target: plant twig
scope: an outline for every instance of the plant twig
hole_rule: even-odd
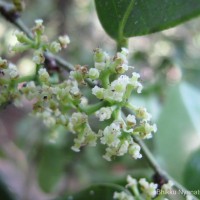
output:
[[[180,191],[184,194],[188,194],[190,192],[180,184],[174,180],[173,179],[167,172],[161,169],[153,155],[148,148],[144,142],[140,139],[136,137],[134,137],[135,142],[137,142],[141,147],[141,149],[148,163],[155,173],[159,174],[159,175],[164,177],[168,180],[172,180],[176,189]],[[34,39],[33,38],[32,34],[29,29],[23,22],[20,18],[15,18],[17,19],[12,18],[8,18],[5,14],[6,13],[2,13],[2,10],[8,10],[9,12],[8,8],[12,9],[12,5],[11,7],[9,4],[2,1],[0,1],[0,11],[4,18],[9,21],[14,25],[27,34],[27,35],[30,39]],[[70,63],[62,58],[58,56],[56,56],[48,52],[45,53],[47,57],[50,57],[55,60],[58,65],[64,69],[69,72],[73,70],[74,70],[74,66]],[[87,79],[86,81],[90,87],[94,87],[94,83]],[[191,194],[194,200],[199,200],[195,196]]]

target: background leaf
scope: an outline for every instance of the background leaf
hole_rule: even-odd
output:
[[[200,187],[200,178],[199,180],[200,174],[200,149],[199,149],[193,153],[189,158],[187,163],[184,175],[184,182],[187,188],[190,190],[194,191],[194,190],[198,191]],[[199,197],[200,197],[200,194],[196,195]]]
[[[90,187],[80,192],[73,195],[65,196],[67,197],[61,197],[54,200],[71,200],[69,199],[78,200],[111,200],[113,199],[113,195],[115,191],[119,192],[124,191],[128,193],[129,193],[126,189],[118,185],[112,184],[100,184],[96,185],[93,185]]]
[[[195,17],[200,14],[200,0],[192,0],[188,1],[182,0],[161,0],[163,1],[151,0],[146,1],[144,0],[95,0],[97,13],[101,23],[106,32],[114,39],[119,40],[125,37],[129,37],[143,35],[152,33],[166,29],[174,26],[185,21]]]
[[[40,161],[39,163],[38,176],[39,183],[41,187],[45,192],[49,192],[53,190],[55,188],[54,187],[61,177],[64,169],[64,153],[62,149],[52,144],[48,144],[43,148]]]
[[[187,84],[182,83],[172,87],[169,91],[167,97],[166,101],[157,123],[158,127],[158,132],[155,136],[156,144],[156,149],[161,165],[178,181],[183,183],[183,179],[182,179],[187,158],[193,150],[199,146],[199,131],[196,123],[199,124],[199,114],[200,116],[199,107],[200,109],[199,101],[200,97],[199,92],[192,87]]]

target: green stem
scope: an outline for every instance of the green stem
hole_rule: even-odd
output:
[[[105,105],[105,102],[103,101],[99,102],[98,103],[86,106],[79,106],[80,111],[84,112],[88,115],[92,114],[98,110]]]
[[[160,168],[155,159],[145,144],[138,138],[134,137],[134,140],[140,145],[143,152],[143,154],[146,158],[147,161],[151,167],[154,171],[159,173],[160,175],[164,175],[168,180],[172,180],[174,182],[175,186],[176,189],[179,190],[186,192],[184,193],[188,193],[188,192],[185,188],[170,177],[165,171]],[[123,33],[124,29],[126,23],[131,10],[132,9],[134,4],[134,0],[131,0],[131,2],[124,17],[120,27],[118,43],[118,49],[120,49],[122,47],[127,47],[128,43],[127,39],[123,37]],[[57,56],[50,54],[49,54],[53,60],[54,58],[57,63],[59,65],[64,69],[68,71],[70,71],[74,69],[73,65],[69,63],[63,59]],[[11,21],[9,21],[21,30],[26,33],[29,38],[32,39],[34,39],[33,38],[32,34],[24,23],[20,19],[14,20],[14,19]],[[8,10],[9,7],[10,9],[10,4],[7,3],[0,0],[0,7],[6,9],[4,10]],[[89,112],[95,112],[95,109],[89,109],[88,113]],[[194,195],[193,198],[194,200],[198,200]],[[99,105],[99,107],[97,105],[97,109],[98,108],[102,107],[102,105]],[[5,15],[3,15],[6,20],[8,20]],[[91,84],[88,85],[93,86],[95,85],[90,83]],[[99,102],[102,103],[103,105],[103,102]],[[85,109],[83,108],[82,108],[83,110]]]
[[[121,47],[122,49],[123,47],[128,48],[128,39],[126,38],[122,38],[123,39],[119,39],[117,42],[117,52],[121,51]]]
[[[145,143],[140,139],[138,137],[134,137],[135,142],[137,142],[140,146],[144,156],[145,156],[146,159],[152,169],[161,176],[165,177],[167,180],[171,180],[174,184],[174,188],[178,189],[176,190],[181,190],[183,193],[183,196],[187,196],[185,195],[184,194],[188,194],[188,190],[176,181],[165,171],[159,166],[155,159],[153,155],[149,150]],[[195,197],[195,196],[191,194],[191,195],[194,200],[198,200],[199,199]]]
[[[16,80],[15,81],[16,84],[24,82],[28,82],[29,81],[34,80],[35,76],[36,75],[28,75],[30,76],[25,76],[21,77]]]
[[[100,78],[102,85],[105,89],[109,86],[110,82],[109,77],[110,79],[110,73],[109,69],[106,69],[102,71],[99,78]]]

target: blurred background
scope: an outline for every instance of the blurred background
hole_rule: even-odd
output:
[[[141,79],[145,89],[141,95],[134,94],[130,99],[134,104],[146,106],[153,117],[153,121],[157,123],[158,130],[153,139],[146,142],[149,147],[162,167],[168,171],[174,178],[190,190],[200,190],[200,87],[200,26],[199,17],[182,25],[162,32],[131,39],[129,44],[130,56],[130,62],[141,75]],[[76,153],[71,150],[73,135],[67,133],[63,127],[58,127],[53,130],[48,129],[37,119],[30,115],[31,105],[28,101],[23,101],[23,108],[17,108],[11,105],[0,111],[0,177],[20,200],[47,200],[83,189],[93,183],[110,182],[124,185],[126,175],[130,174],[137,178],[144,177],[151,178],[153,174],[145,159],[134,161],[128,156],[115,159],[112,163],[105,161],[102,157],[104,150],[101,146],[84,148],[80,153]],[[40,18],[44,20],[46,34],[53,40],[59,35],[68,34],[71,40],[69,47],[59,55],[74,64],[88,65],[93,68],[93,49],[100,47],[113,56],[116,50],[116,44],[104,31],[99,22],[95,9],[94,2],[90,0],[62,0],[34,1],[26,0],[26,8],[21,17],[26,25],[31,28],[34,24],[34,20]],[[34,65],[29,54],[13,54],[8,51],[9,46],[15,44],[16,40],[13,33],[17,29],[0,17],[0,55],[16,63],[22,75],[28,75],[34,73]],[[93,128],[97,129],[99,125],[94,122]]]

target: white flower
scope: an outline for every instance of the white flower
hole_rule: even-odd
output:
[[[70,119],[70,125],[72,126],[72,130],[74,130],[74,128],[78,127],[87,121],[87,115],[86,115],[82,113],[73,113]]]
[[[36,64],[40,64],[44,63],[45,59],[44,55],[43,54],[42,50],[38,49],[40,50],[35,51],[34,53],[33,60],[32,58],[33,62],[35,62]]]
[[[85,139],[85,143],[91,146],[96,146],[96,142],[98,137],[100,136],[91,130],[93,129],[90,128],[90,126],[86,126],[86,128],[84,130]]]
[[[51,43],[49,47],[49,50],[54,53],[56,53],[60,51],[61,49],[61,44],[55,41]]]
[[[158,186],[157,184],[152,183],[148,183],[145,178],[143,178],[139,180],[139,183],[142,187],[143,192],[150,197],[152,197],[152,198],[156,196],[157,193],[156,190]]]
[[[49,78],[50,78],[48,73],[46,69],[44,68],[40,68],[38,72],[40,81],[43,83],[48,83],[49,82]]]
[[[96,69],[100,70],[104,70],[106,65],[106,63],[104,62],[95,62],[95,64],[94,65]]]
[[[107,160],[107,161],[111,161],[111,157],[115,155],[116,155],[116,149],[112,147],[108,147],[107,149],[106,147],[106,152],[103,156],[103,158]]]
[[[126,139],[121,145],[118,151],[118,154],[116,155],[120,156],[125,155],[123,154],[127,153],[129,145],[129,143]]]
[[[63,35],[65,36],[59,36],[59,38],[58,39],[62,47],[63,48],[67,48],[67,45],[70,43],[70,39],[68,35]]]
[[[43,20],[41,19],[36,19],[35,22],[37,26],[42,26],[43,22]]]
[[[129,82],[129,77],[125,75],[121,75],[119,78],[111,83],[111,89],[117,92],[122,92],[124,93],[126,89],[126,87]]]
[[[150,116],[152,115],[148,113],[146,109],[147,108],[141,107],[140,107],[136,109],[136,115],[137,117],[142,119],[144,122],[145,120],[145,122],[150,120],[152,116]]]
[[[134,198],[135,197],[131,196],[123,191],[121,192],[115,192],[113,197],[114,199],[123,200],[134,200]]]
[[[126,64],[122,64],[117,66],[116,67],[115,69],[117,73],[122,74],[129,69],[129,66]]]
[[[110,107],[103,107],[99,110],[95,112],[97,113],[95,113],[97,117],[98,117],[100,121],[103,121],[107,119],[110,119],[112,114],[112,108]]]
[[[141,147],[136,143],[134,143],[130,145],[128,151],[131,156],[135,159],[142,158],[142,155],[140,153]]]
[[[127,48],[123,47],[121,53],[125,55],[126,56],[128,56],[129,52],[129,50]]]
[[[94,79],[94,80],[98,78],[99,76],[99,71],[95,68],[90,68],[89,72],[88,75],[89,73],[89,78]]]
[[[114,122],[111,125],[106,127],[103,132],[103,137],[101,137],[101,143],[104,144],[109,145],[107,146],[117,147],[120,142],[119,136],[121,135],[120,127],[119,124],[118,124]]]
[[[144,134],[145,134],[143,138],[146,139],[148,139],[152,137],[152,132],[156,132],[157,131],[157,127],[156,124],[150,125],[149,123],[145,123],[144,126]]]
[[[143,88],[142,84],[138,82],[137,85],[137,93],[141,93]]]
[[[95,86],[92,90],[92,94],[94,95],[99,99],[103,99],[104,97],[104,89],[97,86]]]
[[[7,60],[3,59],[2,59],[0,56],[0,69],[4,69],[7,68],[7,63],[8,65]]]
[[[128,174],[127,179],[128,185],[127,183],[126,187],[133,187],[137,185],[137,180],[133,178],[129,175]]]
[[[136,119],[134,115],[129,114],[126,119],[127,125],[132,127],[136,125]]]
[[[163,185],[162,184],[162,189],[167,192],[167,191],[171,190],[174,184],[170,179],[168,182],[169,183],[167,183]]]
[[[14,64],[10,63],[9,64],[8,68],[9,70],[9,74],[11,78],[12,79],[17,78],[15,77],[19,76],[17,68]]]

